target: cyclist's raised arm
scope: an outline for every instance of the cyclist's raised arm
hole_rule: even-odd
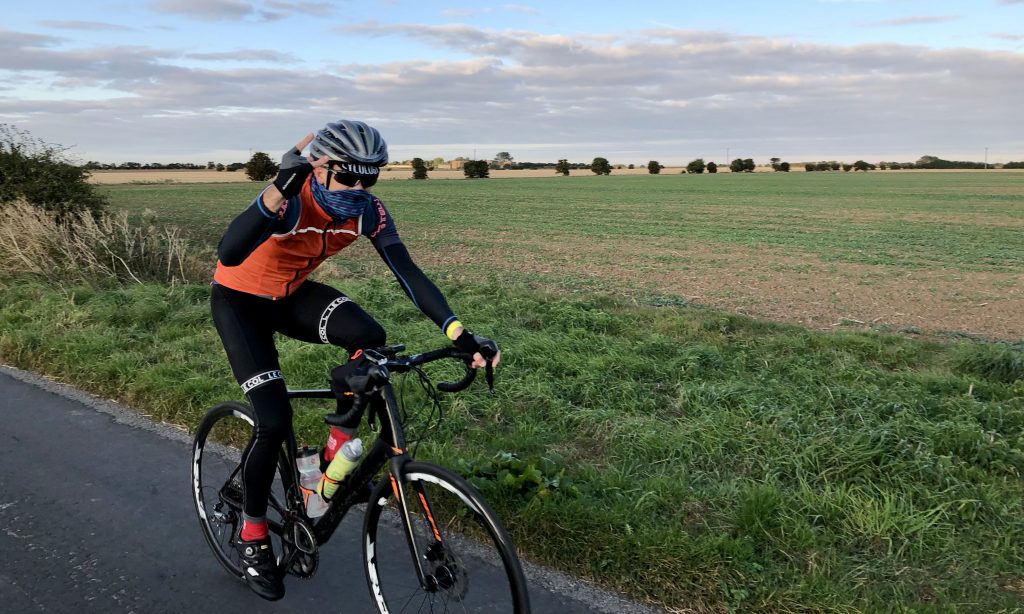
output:
[[[227,266],[238,266],[261,244],[284,224],[283,216],[269,210],[263,203],[263,194],[261,194],[230,223],[218,246],[218,257],[221,263]]]
[[[238,266],[262,243],[279,228],[287,225],[282,209],[286,202],[298,195],[303,185],[315,167],[324,165],[328,161],[326,156],[316,160],[302,157],[301,152],[314,138],[311,132],[283,156],[278,176],[254,201],[254,202],[233,220],[218,245],[218,257],[224,266]]]

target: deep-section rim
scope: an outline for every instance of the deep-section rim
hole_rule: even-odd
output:
[[[409,462],[402,466],[403,481],[408,489],[410,480],[428,482],[440,487],[459,497],[469,510],[476,513],[480,519],[501,559],[509,584],[509,593],[513,600],[514,612],[524,614],[530,612],[526,581],[512,542],[496,514],[480,493],[461,477],[441,467],[427,463]],[[378,576],[376,556],[378,524],[387,500],[393,498],[390,480],[381,480],[373,492],[365,514],[363,533],[363,556],[368,588],[379,611],[383,613],[389,612]],[[407,551],[393,553],[393,556],[410,557]]]
[[[210,451],[206,450],[207,438],[215,425],[223,419],[232,415],[245,421],[254,426],[253,409],[241,402],[227,401],[216,405],[207,412],[200,423],[193,441],[192,476],[193,503],[197,514],[197,518],[206,540],[218,561],[226,571],[240,580],[244,580],[242,569],[232,559],[224,549],[222,544],[218,541],[207,517],[202,484],[202,463],[204,455]]]

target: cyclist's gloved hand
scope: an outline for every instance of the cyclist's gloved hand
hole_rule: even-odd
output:
[[[313,139],[313,134],[311,133],[305,137],[293,148],[284,154],[281,161],[279,173],[273,184],[280,192],[285,199],[289,199],[299,194],[305,182],[315,167],[325,164],[327,160],[326,156],[318,160],[301,156],[301,152]]]
[[[360,394],[376,391],[379,382],[379,373],[376,368],[376,362],[368,358],[364,352],[358,350],[348,362],[333,369],[331,373],[332,390],[338,395],[354,392]]]
[[[496,343],[492,340],[479,335],[475,335],[469,331],[464,329],[460,335],[453,340],[453,343],[460,351],[473,356],[473,361],[471,365],[474,369],[488,365],[497,366],[500,360],[500,351]]]

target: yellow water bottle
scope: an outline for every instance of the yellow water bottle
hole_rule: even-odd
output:
[[[325,501],[329,501],[336,492],[340,483],[357,464],[363,453],[362,442],[358,437],[345,442],[331,461],[317,487],[317,492]]]

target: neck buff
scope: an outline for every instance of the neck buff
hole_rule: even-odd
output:
[[[317,181],[315,177],[311,177],[310,180],[312,184],[311,188],[313,197],[319,206],[335,221],[341,223],[348,219],[362,215],[367,205],[373,202],[373,195],[364,190],[353,189],[334,191],[329,191]]]

